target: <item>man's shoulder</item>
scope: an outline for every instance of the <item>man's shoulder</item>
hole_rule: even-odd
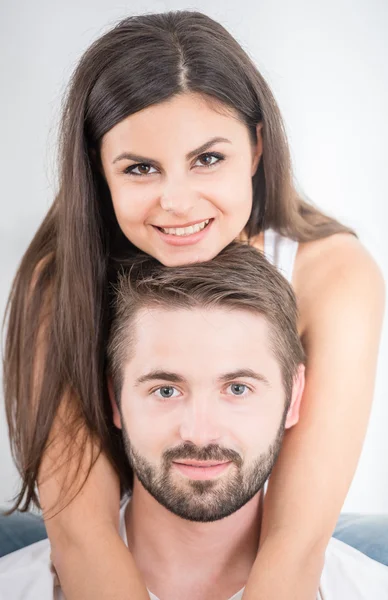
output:
[[[388,600],[388,568],[337,539],[332,538],[326,550],[325,563],[321,578],[320,590],[323,598],[330,600],[341,600],[341,598],[348,598],[352,600]]]
[[[0,600],[38,600],[54,600],[54,585],[55,575],[51,566],[49,541],[45,539],[0,558]]]

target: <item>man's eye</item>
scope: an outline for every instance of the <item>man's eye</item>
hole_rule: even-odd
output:
[[[145,163],[141,163],[133,165],[132,165],[128,167],[124,170],[124,173],[131,175],[138,176],[144,176],[152,174],[157,171],[152,165]]]
[[[247,385],[238,383],[233,383],[228,386],[227,390],[230,390],[229,394],[230,393],[235,396],[244,396],[248,394],[249,389]]]
[[[225,158],[222,154],[216,153],[205,153],[201,155],[200,155],[197,160],[194,166],[200,166],[211,167],[220,162]]]
[[[171,386],[163,386],[153,391],[155,392],[153,393],[159,398],[164,399],[168,399],[180,396],[180,392],[175,388]]]

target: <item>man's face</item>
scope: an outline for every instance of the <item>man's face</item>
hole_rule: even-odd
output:
[[[273,467],[291,411],[285,411],[286,401],[280,366],[270,347],[269,327],[262,316],[239,310],[215,309],[173,309],[154,308],[140,311],[136,318],[131,358],[124,366],[120,410],[114,407],[115,424],[122,428],[128,456],[136,476],[146,490],[163,506],[184,519],[203,522],[221,519],[240,509],[260,490]]]

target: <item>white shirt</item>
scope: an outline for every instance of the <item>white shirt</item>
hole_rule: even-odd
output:
[[[388,600],[388,567],[382,565],[336,539],[331,539],[326,552],[324,569],[321,578],[317,600]],[[0,559],[0,600],[66,600],[60,588],[54,585],[55,575],[51,566],[49,541],[46,539],[12,553]],[[120,522],[120,534],[127,545],[127,540],[124,515],[127,502],[121,507]],[[242,600],[243,589],[232,596],[229,600]],[[159,600],[153,593],[149,592],[150,600]]]

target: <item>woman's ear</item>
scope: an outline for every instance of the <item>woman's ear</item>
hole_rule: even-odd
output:
[[[122,428],[121,420],[121,416],[115,396],[113,383],[112,378],[110,375],[108,378],[108,391],[111,404],[112,408],[113,420],[115,426],[120,429]]]
[[[285,426],[286,429],[290,428],[298,422],[299,418],[300,406],[305,384],[305,367],[303,364],[299,364],[297,372],[294,378],[290,406],[287,415]]]
[[[263,146],[262,133],[263,123],[259,123],[256,127],[256,136],[257,140],[254,148],[252,166],[252,177],[254,176],[257,170],[262,154],[263,150]]]

